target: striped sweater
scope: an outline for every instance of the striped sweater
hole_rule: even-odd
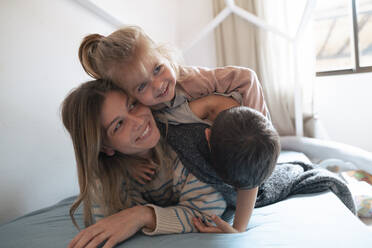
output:
[[[221,216],[224,212],[226,207],[226,203],[222,195],[211,186],[204,183],[199,180],[184,167],[179,159],[174,155],[175,158],[171,170],[164,168],[160,168],[150,182],[145,185],[135,184],[135,189],[127,192],[133,199],[133,205],[144,205],[153,208],[156,216],[156,228],[152,231],[142,228],[143,234],[150,235],[182,233],[199,232],[192,223],[192,217],[199,217],[205,221],[212,222],[210,216],[213,215]],[[100,213],[98,206],[93,212]]]

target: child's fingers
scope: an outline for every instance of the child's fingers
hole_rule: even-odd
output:
[[[222,232],[229,233],[234,233],[237,231],[231,226],[230,225],[230,224],[224,221],[219,217],[215,215],[214,216],[213,214],[212,219],[217,226],[218,228],[222,230]]]
[[[150,161],[149,165],[153,168],[155,168],[153,169],[157,168],[158,165],[152,161]]]
[[[147,173],[153,175],[155,172],[155,170],[150,168],[144,168],[143,167],[142,172]]]
[[[157,166],[153,164],[149,164],[148,168],[153,169],[151,170],[156,170]]]
[[[141,174],[138,176],[145,180],[150,181],[152,180],[152,178],[146,174],[145,173]]]
[[[194,225],[198,230],[200,232],[205,232],[208,230],[206,230],[207,228],[199,219],[195,218],[193,218]]]
[[[143,185],[146,184],[142,179],[141,177],[137,176],[135,176],[134,179],[139,183]]]
[[[156,169],[156,165],[152,163],[148,163],[146,164],[141,164],[142,169],[143,168]]]
[[[142,184],[146,184],[145,180],[146,181],[150,181],[152,180],[151,175],[148,175],[147,173],[140,171],[135,171],[137,172],[133,173],[133,177],[138,183]]]
[[[219,228],[212,226],[208,226],[201,221],[201,220],[197,218],[193,218],[194,225],[198,230],[199,232],[206,233],[221,233],[221,230]]]
[[[210,227],[214,227],[214,226],[211,222],[207,221],[203,222],[208,226]]]
[[[155,173],[155,168],[151,167],[147,166],[149,165],[144,165],[142,166],[137,168],[136,171],[138,174],[141,173],[145,173],[150,175],[154,175]]]
[[[212,227],[216,227],[209,221],[208,220],[208,219],[203,220],[199,217],[198,216],[199,221],[205,225],[205,226]]]
[[[219,227],[224,230],[229,228],[230,227],[231,227],[228,223],[224,221],[219,217],[215,215],[214,216],[213,214],[212,219],[218,227]]]

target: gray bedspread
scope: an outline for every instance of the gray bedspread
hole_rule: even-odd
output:
[[[336,195],[329,191],[320,193],[306,194],[298,194],[287,198],[279,202],[255,209],[248,226],[249,231],[239,234],[204,234],[196,233],[173,235],[146,236],[140,233],[116,247],[139,248],[145,247],[158,248],[170,248],[174,247],[181,248],[197,247],[210,248],[222,248],[226,247],[235,248],[247,247],[264,248],[280,247],[287,248],[300,247],[304,248],[323,247],[346,247],[369,248],[372,241],[372,232],[349,211]],[[78,233],[69,216],[69,208],[76,197],[70,197],[50,207],[35,211],[7,223],[0,224],[0,248],[52,248],[66,247],[72,238]],[[305,162],[303,154],[285,151],[280,155],[281,161],[301,160]],[[78,225],[83,226],[81,210],[80,208],[75,215]]]

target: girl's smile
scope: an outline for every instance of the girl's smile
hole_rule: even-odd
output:
[[[163,88],[165,89],[161,91],[160,95],[157,96],[157,98],[161,98],[167,96],[169,87],[169,83],[167,83],[167,85]]]
[[[155,107],[155,106],[172,100],[175,94],[176,78],[176,73],[167,59],[156,53],[156,54],[151,55],[147,53],[143,55],[140,55],[138,59],[130,65],[125,63],[120,66],[117,76],[121,86],[132,96],[146,106]]]

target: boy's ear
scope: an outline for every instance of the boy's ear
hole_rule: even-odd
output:
[[[111,148],[104,146],[103,145],[101,151],[103,152],[108,156],[113,156],[115,154],[115,150]]]
[[[210,141],[211,129],[210,128],[206,128],[205,131],[205,136],[209,146],[210,148]]]

